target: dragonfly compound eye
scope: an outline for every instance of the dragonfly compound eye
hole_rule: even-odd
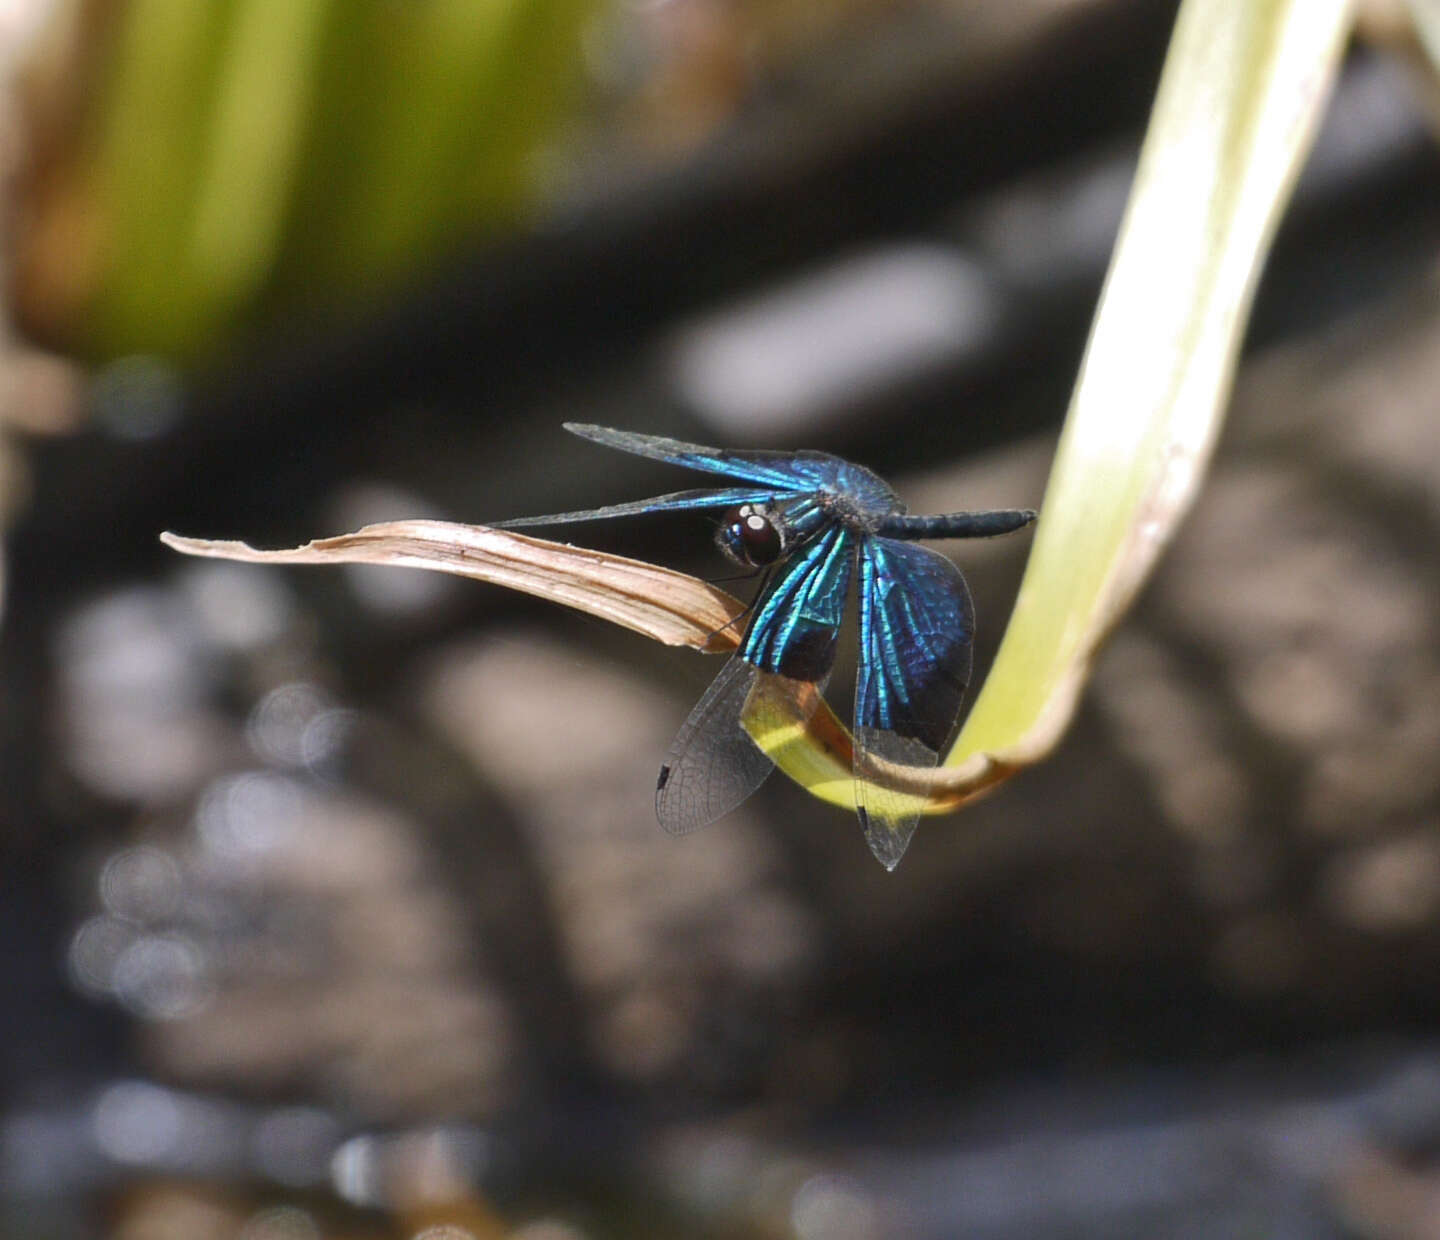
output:
[[[745,504],[728,512],[716,538],[722,550],[738,563],[758,567],[763,567],[775,563],[784,553],[784,539],[779,526],[763,509],[755,505]]]

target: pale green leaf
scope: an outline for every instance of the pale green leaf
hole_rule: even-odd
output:
[[[1331,89],[1351,19],[1347,0],[1186,0],[1180,10],[1127,210],[1064,429],[1017,604],[993,668],[954,748],[932,779],[932,812],[952,808],[1048,753],[1070,721],[1097,649],[1128,606],[1195,496],[1223,415],[1258,273]],[[752,727],[752,735],[794,777],[828,801],[853,805],[854,791],[842,768],[819,743],[801,760],[792,729]]]
[[[1433,66],[1440,72],[1440,0],[1409,0],[1411,13],[1419,39],[1427,53]]]

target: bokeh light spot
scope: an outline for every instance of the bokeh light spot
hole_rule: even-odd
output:
[[[96,1142],[105,1153],[118,1162],[133,1164],[147,1164],[172,1156],[178,1148],[183,1130],[181,1109],[172,1095],[158,1086],[134,1081],[117,1083],[104,1091],[96,1105],[93,1118],[93,1128]]]
[[[319,1240],[322,1234],[314,1219],[307,1211],[291,1206],[280,1206],[264,1210],[252,1216],[241,1229],[239,1240]]]

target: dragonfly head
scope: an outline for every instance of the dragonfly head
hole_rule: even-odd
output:
[[[786,526],[776,510],[768,505],[747,503],[727,511],[716,534],[716,541],[722,552],[739,565],[751,567],[766,567],[783,558],[790,551]]]

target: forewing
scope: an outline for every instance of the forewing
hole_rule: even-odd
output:
[[[515,518],[493,523],[494,528],[508,529],[532,526],[553,525],[663,512],[698,510],[721,507],[728,508],[747,503],[763,503],[771,501],[777,494],[772,488],[746,487],[686,490],[648,499],[623,503],[592,509],[529,517]]]
[[[804,451],[799,452],[734,450],[696,445],[668,438],[622,431],[587,424],[565,423],[565,429],[576,435],[617,450],[743,481],[760,484],[781,492],[812,490],[834,483],[853,467],[840,459],[823,453]]]
[[[908,845],[924,803],[923,798],[883,787],[870,772],[875,759],[908,767],[934,768],[954,729],[971,671],[974,618],[969,592],[961,573],[949,560],[928,548],[885,538],[866,536],[860,551],[860,651],[855,705],[856,807],[872,851],[887,868],[894,869]]]
[[[773,768],[773,761],[751,741],[740,721],[757,669],[738,656],[731,658],[685,721],[666,755],[657,784],[656,813],[663,828],[672,834],[683,834],[704,827],[739,805],[756,790]]]

